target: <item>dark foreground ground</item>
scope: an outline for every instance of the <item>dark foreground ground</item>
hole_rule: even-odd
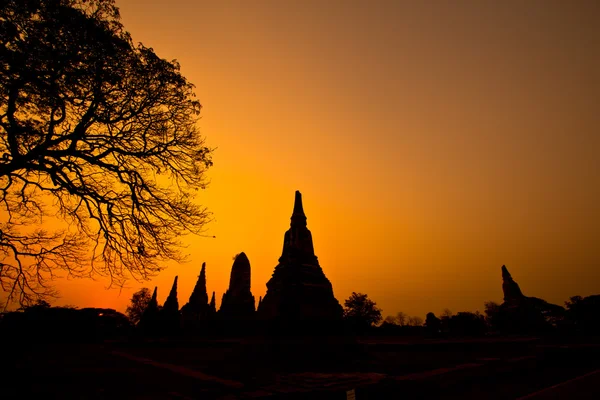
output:
[[[363,338],[353,343],[337,338],[330,338],[326,343],[296,339],[277,342],[255,339],[219,341],[119,342],[96,344],[28,344],[6,343],[2,358],[2,398],[61,399],[250,399],[257,398],[280,399],[350,399],[348,392],[353,389],[357,400],[394,398],[411,399],[431,398],[436,399],[600,399],[600,340],[564,340],[532,338],[437,340],[386,338]]]

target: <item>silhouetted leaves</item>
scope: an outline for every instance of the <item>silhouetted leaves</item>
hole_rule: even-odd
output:
[[[594,295],[583,298],[580,296],[572,296],[569,301],[565,302],[565,305],[567,309],[567,319],[570,326],[575,332],[587,334],[600,334],[600,295]]]
[[[382,320],[381,309],[376,307],[376,303],[369,299],[367,295],[359,293],[353,292],[349,298],[344,302],[344,317],[350,324],[354,328],[360,331],[361,330],[367,329],[378,324]]]
[[[121,24],[114,0],[5,0],[0,8],[0,173],[0,203],[10,218],[0,224],[0,284],[10,299],[27,305],[37,298],[54,294],[48,283],[60,270],[71,276],[88,276],[93,273],[109,276],[113,283],[120,284],[127,278],[146,279],[161,269],[159,262],[168,259],[181,260],[179,237],[188,232],[199,233],[209,218],[207,211],[193,202],[194,192],[206,186],[205,170],[212,165],[210,149],[206,147],[196,125],[201,106],[194,97],[193,86],[182,76],[178,62],[160,59],[151,48],[134,43]],[[41,226],[50,216],[66,222],[64,229],[45,229]],[[53,226],[51,219],[44,227]]]
[[[150,290],[147,288],[143,288],[133,294],[129,304],[126,310],[126,314],[133,325],[137,325],[140,320],[142,315],[150,302],[152,296]]]

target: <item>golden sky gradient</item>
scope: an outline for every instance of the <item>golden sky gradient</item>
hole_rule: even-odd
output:
[[[458,1],[243,1],[117,0],[124,24],[135,40],[154,48],[160,57],[178,60],[204,106],[200,128],[215,151],[210,187],[197,198],[215,214],[207,233],[218,238],[187,238],[191,263],[171,266],[150,283],[131,282],[124,291],[105,291],[106,281],[73,280],[57,282],[62,298],[56,303],[115,308],[123,312],[134,290],[159,285],[159,302],[165,300],[175,275],[179,275],[179,305],[187,302],[203,260],[207,263],[208,291],[216,291],[218,305],[228,284],[233,255],[245,251],[252,265],[252,291],[258,301],[277,262],[291,215],[295,190],[301,190],[317,256],[341,303],[354,291],[366,293],[389,315],[400,311],[424,317],[428,311],[483,311],[484,300],[502,301],[500,267],[505,263],[525,294],[561,304],[571,295],[600,294],[600,1]]]

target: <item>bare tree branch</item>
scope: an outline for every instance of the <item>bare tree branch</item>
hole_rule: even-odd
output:
[[[182,260],[180,237],[187,233],[199,234],[210,219],[209,211],[193,202],[196,192],[206,187],[206,171],[212,164],[212,149],[208,148],[196,125],[202,105],[194,98],[193,85],[181,76],[178,62],[164,60],[142,44],[135,45],[119,21],[119,14],[113,0],[6,0],[0,12],[0,99],[0,203],[7,216],[0,221],[0,284],[10,300],[26,304],[53,293],[49,282],[61,271],[73,276],[108,275],[116,285],[129,278],[147,279],[159,271],[165,260]],[[51,216],[64,221],[65,229],[57,230],[43,224]]]

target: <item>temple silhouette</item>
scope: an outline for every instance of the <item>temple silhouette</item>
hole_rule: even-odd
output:
[[[174,333],[183,330],[200,332],[209,329],[217,323],[238,329],[242,326],[258,322],[279,327],[317,326],[321,329],[327,326],[340,325],[342,317],[342,307],[334,296],[332,285],[325,275],[315,255],[311,232],[307,229],[307,218],[304,212],[301,193],[297,190],[289,230],[285,232],[282,254],[270,280],[266,284],[267,292],[264,298],[260,296],[257,307],[251,291],[251,270],[250,261],[243,251],[236,256],[231,269],[229,287],[223,295],[219,310],[216,310],[215,291],[209,303],[208,298],[206,272],[206,263],[203,263],[198,279],[187,303],[179,309],[177,294],[177,276],[162,309],[157,302],[157,288],[155,288],[152,298],[141,318],[139,324],[143,331],[151,333]]]
[[[512,277],[507,268],[503,265],[501,269],[502,273],[502,288],[504,296],[504,301],[500,307],[500,325],[502,330],[509,333],[532,332],[538,332],[547,330],[551,328],[552,320],[564,317],[565,308],[549,303],[542,299],[534,297],[528,297],[523,294],[520,287]]]
[[[307,229],[307,218],[304,212],[301,193],[296,190],[295,201],[289,230],[285,233],[282,254],[270,280],[267,284],[267,293],[260,303],[258,310],[258,316],[260,320],[284,324],[298,322],[304,325],[313,323],[317,324],[341,320],[343,311],[341,306],[334,296],[332,286],[319,264],[314,249],[311,232]]]

